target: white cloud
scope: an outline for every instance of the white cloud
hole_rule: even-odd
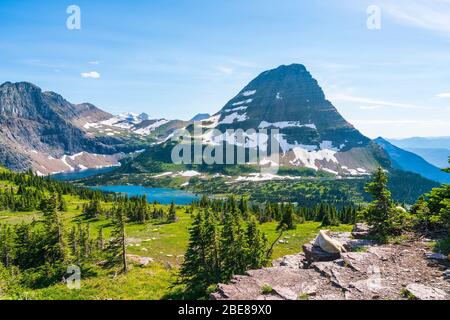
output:
[[[450,93],[440,93],[436,95],[436,97],[441,98],[450,98]]]
[[[90,71],[92,72],[87,72],[81,73],[81,77],[83,78],[87,78],[98,79],[100,78],[100,74],[99,73],[95,71]]]
[[[388,14],[397,21],[402,24],[440,32],[450,34],[450,0],[394,0],[396,1],[389,0],[385,0],[380,2],[382,9],[382,13],[386,12]]]
[[[89,61],[88,64],[95,65],[99,65],[99,61]]]
[[[379,100],[361,97],[349,95],[341,94],[337,94],[330,97],[330,100],[337,101],[341,101],[359,103],[370,105],[372,109],[384,107],[400,108],[405,109],[431,109],[431,107],[420,106],[411,104],[400,103],[396,102]],[[368,110],[368,105],[364,107]]]
[[[219,66],[215,68],[221,73],[225,75],[232,75],[234,73],[234,69],[229,67]]]

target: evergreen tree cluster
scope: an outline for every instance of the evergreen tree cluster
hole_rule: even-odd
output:
[[[76,187],[69,183],[56,181],[46,177],[39,177],[31,172],[21,173],[16,173],[4,170],[0,172],[0,210],[9,210],[13,212],[29,212],[41,209],[41,202],[46,198],[48,194],[57,194],[62,211],[66,211],[66,204],[63,199],[63,195],[70,195],[77,196],[82,199],[89,200],[95,199],[105,201],[113,201],[116,197],[115,195],[106,193],[96,190]],[[6,181],[6,185],[2,185],[1,181]]]
[[[256,203],[250,203],[245,197],[241,197],[238,201],[235,197],[230,197],[225,200],[221,199],[211,199],[203,196],[199,201],[194,203],[194,207],[205,208],[210,208],[217,212],[239,212],[244,217],[251,215],[255,216],[260,223],[276,221],[285,226],[285,229],[295,229],[296,223],[302,223],[309,221],[321,222],[323,226],[333,226],[341,224],[354,224],[357,219],[357,213],[361,207],[353,206],[343,206],[339,208],[334,205],[326,203],[320,203],[311,207],[306,207],[291,203],[284,203],[266,202],[262,204]]]
[[[222,282],[228,282],[234,274],[243,274],[246,270],[258,268],[265,266],[269,260],[267,253],[267,237],[258,229],[258,222],[254,216],[250,214],[246,215],[234,205],[232,200],[226,201],[227,211],[217,210],[219,207],[206,207],[203,198],[202,208],[191,208],[193,216],[193,222],[190,231],[190,239],[184,262],[180,271],[180,282],[185,284],[187,293],[191,296],[199,296],[204,295],[209,286]],[[211,204],[217,204],[214,200]]]
[[[450,227],[450,184],[443,184],[442,186],[433,189],[428,193],[419,198],[415,205],[412,207],[411,211],[414,215],[416,219],[416,227],[425,232],[442,230],[448,234]],[[450,173],[450,168],[443,170]],[[450,164],[450,157],[449,162]]]

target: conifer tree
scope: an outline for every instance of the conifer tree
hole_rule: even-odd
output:
[[[246,262],[245,249],[244,234],[240,217],[232,213],[226,212],[224,218],[223,228],[221,234],[221,254],[223,271],[222,269],[223,280],[227,281],[235,274],[241,274],[246,271]]]
[[[220,271],[218,245],[219,247],[218,238],[217,219],[213,219],[203,210],[197,210],[193,217],[192,225],[190,229],[190,237],[187,252],[186,250],[185,259],[181,267],[180,272],[181,282],[185,284],[188,292],[195,294],[200,294],[204,293],[207,287],[211,284],[217,283],[221,280]]]
[[[70,231],[68,237],[68,242],[71,254],[75,259],[78,264],[80,261],[80,257],[78,248],[79,242],[78,244],[77,230],[75,226],[73,226]]]
[[[367,221],[372,226],[375,233],[380,239],[385,239],[388,235],[392,227],[392,217],[394,213],[394,207],[390,192],[387,187],[388,177],[384,170],[380,166],[374,174],[373,181],[366,184],[365,191],[367,192],[372,196],[373,200],[365,211],[364,214]]]
[[[176,210],[174,202],[172,201],[168,212],[167,221],[169,223],[173,223],[177,221]]]
[[[2,263],[7,269],[12,264],[13,260],[13,247],[14,245],[13,240],[13,236],[12,231],[10,226],[6,225],[0,225],[0,263]]]
[[[41,209],[43,213],[44,221],[45,226],[46,224],[45,235],[45,244],[44,248],[46,261],[50,263],[64,262],[66,258],[64,236],[64,229],[63,224],[58,211],[59,205],[56,194],[52,194],[50,197],[44,199],[41,204]]]
[[[267,246],[267,239],[265,235],[261,233],[257,226],[257,222],[254,216],[250,216],[245,236],[245,244],[247,260],[246,269],[257,269],[262,267],[266,265],[268,261],[266,254]]]
[[[111,266],[119,264],[121,265],[121,271],[125,273],[128,271],[128,267],[126,257],[126,244],[125,221],[125,215],[123,209],[124,209],[122,204],[119,204],[114,211],[114,216],[112,222],[113,225],[111,234],[112,238],[109,243],[108,248],[108,259]]]
[[[104,236],[103,227],[100,227],[96,243],[97,243],[97,249],[101,251],[103,251],[105,246],[104,241]]]
[[[283,226],[284,226],[286,230],[291,230],[296,228],[294,221],[294,212],[292,204],[287,204],[289,205],[283,206],[282,217],[277,229],[279,229]]]

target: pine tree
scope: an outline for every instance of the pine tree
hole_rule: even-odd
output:
[[[190,235],[188,247],[185,255],[185,259],[181,267],[180,272],[181,282],[185,284],[189,293],[197,295],[203,294],[208,286],[212,284],[217,283],[221,280],[218,246],[218,236],[217,219],[213,219],[209,214],[203,210],[197,210],[193,217],[193,221],[190,230]]]
[[[75,226],[73,226],[70,231],[68,237],[68,242],[71,254],[75,259],[78,264],[80,261],[79,249],[78,248],[79,242],[78,244],[77,230]]]
[[[372,226],[375,233],[380,239],[385,239],[388,235],[392,227],[392,216],[394,213],[394,207],[390,192],[387,187],[388,177],[384,170],[380,166],[376,172],[372,181],[365,186],[365,191],[369,193],[373,198],[373,202],[369,204],[368,208],[365,210],[364,214],[367,221]]]
[[[287,206],[283,206],[283,214],[280,222],[277,228],[277,230],[281,229],[284,225],[284,228],[288,230],[292,230],[296,228],[294,221],[294,212],[292,204],[288,204]]]
[[[10,226],[6,225],[0,225],[0,263],[2,263],[7,269],[12,264],[13,260],[13,252],[14,248],[13,237],[12,231]]]
[[[224,221],[221,236],[221,252],[220,256],[222,257],[222,275],[224,281],[228,281],[235,274],[241,274],[246,271],[246,260],[245,251],[244,234],[240,217],[234,214],[227,212],[224,216]]]
[[[247,258],[246,269],[257,269],[262,267],[266,265],[268,261],[266,254],[267,246],[267,239],[265,235],[261,233],[258,227],[257,222],[254,216],[250,216],[245,236],[245,242],[246,254]]]
[[[173,200],[170,206],[167,218],[167,222],[169,223],[173,223],[177,221],[176,210]]]
[[[103,251],[105,246],[104,243],[104,236],[103,227],[100,227],[96,243],[97,244],[97,248],[99,251]]]
[[[112,238],[109,243],[107,251],[108,251],[108,259],[111,266],[119,264],[121,265],[121,271],[125,273],[128,271],[126,256],[126,244],[125,221],[125,217],[123,205],[122,203],[115,208],[114,212],[114,216],[112,221],[112,225],[113,225],[111,234]]]
[[[45,244],[44,248],[46,261],[50,263],[63,262],[66,260],[65,246],[64,239],[64,229],[63,224],[58,211],[59,205],[56,194],[53,194],[49,197],[44,199],[41,204],[41,209],[43,213],[44,219],[44,224],[46,225],[45,234]]]

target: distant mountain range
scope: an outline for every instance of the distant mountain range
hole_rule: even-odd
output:
[[[115,116],[103,111],[89,103],[73,104],[54,92],[42,92],[40,88],[30,83],[6,83],[0,86],[0,163],[15,170],[24,170],[30,168],[41,174],[69,171],[115,165],[129,153],[139,151],[139,155],[126,162],[123,173],[154,173],[165,166],[156,163],[169,163],[172,143],[168,138],[181,128],[190,129],[195,121],[201,121],[205,129],[218,129],[222,134],[204,132],[203,141],[205,147],[221,141],[247,149],[256,148],[268,149],[267,141],[271,136],[279,142],[279,150],[269,150],[280,154],[279,166],[284,167],[305,168],[340,177],[368,176],[379,166],[415,172],[435,181],[446,182],[447,176],[418,156],[396,147],[381,138],[373,141],[363,135],[340,115],[336,108],[326,98],[320,86],[303,65],[294,64],[265,71],[253,80],[214,115],[199,114],[189,121],[152,118],[146,114],[127,113]],[[245,136],[245,144],[239,146],[235,138],[222,133],[229,129],[246,129],[267,130]],[[269,166],[275,164],[266,159],[261,159],[260,166]],[[417,141],[401,141],[413,145]],[[279,130],[276,135],[271,132],[275,129]],[[427,146],[434,145],[428,141]]]
[[[440,168],[448,167],[448,159],[450,156],[450,137],[413,137],[415,138],[399,139],[386,139],[390,142],[396,146],[401,148],[412,152],[417,154],[432,164]]]
[[[450,174],[444,172],[437,167],[432,165],[421,157],[414,153],[407,151],[395,146],[386,140],[382,138],[378,138],[374,140],[386,151],[392,161],[392,164],[395,168],[416,173],[421,175],[429,179],[442,183],[450,183]]]

